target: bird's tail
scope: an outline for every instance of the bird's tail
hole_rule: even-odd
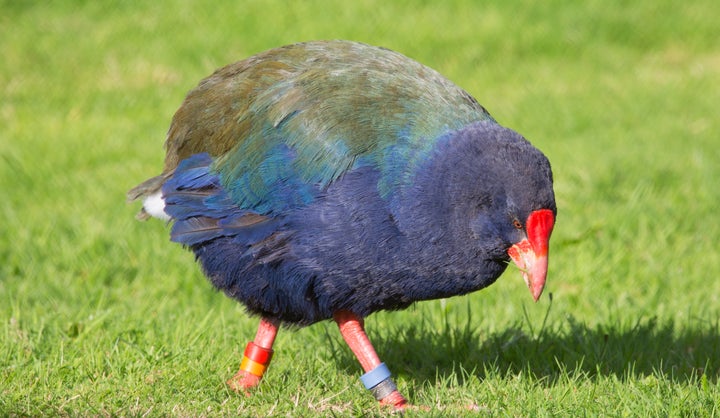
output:
[[[139,199],[143,199],[144,204],[140,211],[135,217],[139,220],[146,220],[154,215],[151,210],[149,211],[146,207],[149,200],[154,200],[153,197],[160,196],[163,184],[173,175],[173,171],[171,171],[149,179],[136,186],[127,192],[127,201],[131,202]]]

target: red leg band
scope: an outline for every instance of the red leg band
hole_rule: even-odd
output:
[[[261,364],[268,365],[271,360],[273,354],[273,350],[256,345],[254,342],[249,342],[244,352],[244,356],[251,360]]]

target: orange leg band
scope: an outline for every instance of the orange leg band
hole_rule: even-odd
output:
[[[262,364],[254,361],[245,356],[244,356],[242,360],[240,365],[240,369],[259,377],[262,377],[264,373],[267,368],[267,364]]]

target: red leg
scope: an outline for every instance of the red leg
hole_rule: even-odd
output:
[[[233,391],[242,392],[249,396],[247,390],[258,385],[266,369],[270,362],[273,352],[272,347],[279,328],[279,321],[262,317],[254,341],[249,343],[246,348],[240,368],[236,375],[226,382]]]
[[[364,323],[363,319],[352,313],[347,311],[339,311],[334,314],[334,318],[344,339],[357,358],[367,375],[372,372],[384,367],[364,330]],[[407,400],[394,388],[394,384],[387,374],[387,379],[392,385],[393,389],[389,394],[382,396],[379,400],[381,404],[392,406],[397,409],[402,409],[408,406]],[[388,383],[384,381],[377,386]],[[377,395],[373,387],[373,392]]]

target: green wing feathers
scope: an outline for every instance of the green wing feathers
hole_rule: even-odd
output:
[[[491,119],[490,115],[467,93],[431,69],[395,52],[354,42],[327,41],[297,44],[271,50],[219,69],[190,92],[174,117],[167,137],[164,173],[171,173],[180,161],[194,154],[206,152],[214,159],[213,170],[219,175],[224,187],[238,204],[249,207],[272,192],[278,181],[300,182],[322,188],[350,169],[360,160],[383,169],[388,148],[393,148],[393,158],[409,158],[420,150],[429,149],[437,137],[475,121]]]

